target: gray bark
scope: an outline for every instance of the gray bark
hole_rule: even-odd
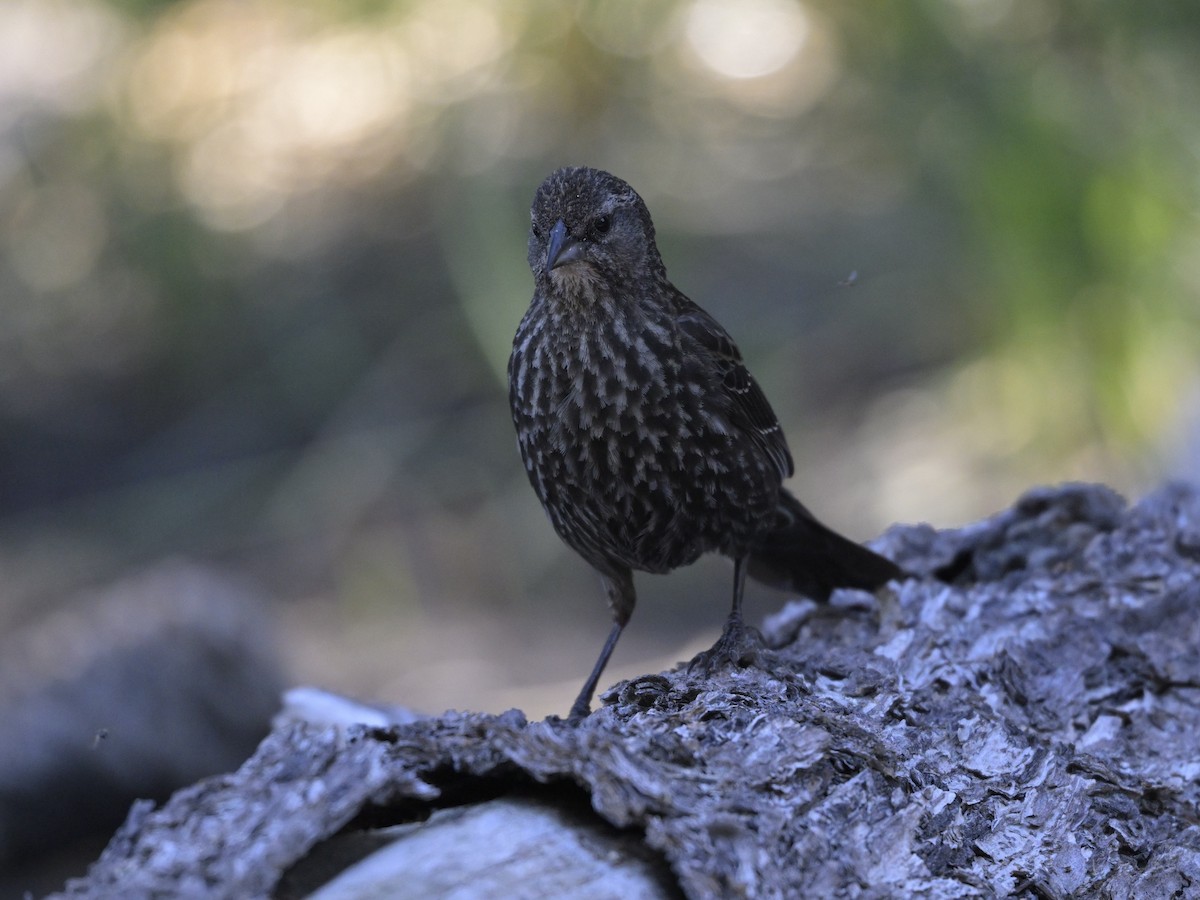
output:
[[[401,860],[370,888],[326,884],[333,896],[545,896],[528,878],[558,867],[588,896],[630,896],[606,885],[607,872],[638,870],[648,896],[851,897],[1188,897],[1200,890],[1200,491],[1172,484],[1132,507],[1101,486],[1037,490],[987,522],[954,531],[898,526],[876,545],[920,577],[871,595],[840,592],[829,609],[795,602],[768,621],[758,664],[703,677],[683,667],[618,684],[585,723],[527,722],[518,710],[496,715],[456,713],[389,726],[282,723],[237,772],[188,787],[160,808],[138,804],[86,878],[68,884],[68,896],[293,896],[322,882],[321,861],[358,858],[382,845]],[[559,831],[609,866],[591,867],[557,844],[526,838]],[[457,846],[466,853],[458,862],[423,867],[416,862]],[[480,870],[452,884],[425,879],[459,869],[474,858]],[[490,882],[523,865],[526,879]]]

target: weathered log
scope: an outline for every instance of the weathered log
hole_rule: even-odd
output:
[[[612,888],[600,877],[640,877],[648,896],[857,897],[1185,897],[1200,891],[1200,491],[1171,484],[1131,508],[1103,486],[1073,486],[1031,492],[1005,513],[966,529],[938,532],[926,526],[894,528],[876,545],[920,577],[873,596],[843,591],[828,610],[806,602],[791,604],[766,624],[767,649],[755,664],[703,678],[684,667],[618,684],[583,724],[458,712],[393,726],[282,723],[237,772],[183,789],[161,808],[139,803],[87,876],[66,886],[68,896],[294,896],[311,891],[327,877],[321,862],[359,857],[383,844],[401,862],[365,893],[358,866],[326,885],[327,896],[542,896],[592,888],[591,896],[631,896],[628,880]],[[589,867],[559,843],[529,843],[540,828],[590,848],[592,859],[635,857],[636,865]],[[484,863],[456,882],[443,877],[462,863],[416,864],[449,845]],[[522,873],[567,875],[549,890]]]

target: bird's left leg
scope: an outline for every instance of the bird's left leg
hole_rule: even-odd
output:
[[[742,615],[742,601],[747,571],[747,556],[743,554],[734,558],[734,580],[732,606],[721,635],[712,648],[699,654],[689,665],[690,670],[699,669],[709,672],[727,665],[743,665],[755,663],[763,648],[763,639],[757,629],[745,625]]]

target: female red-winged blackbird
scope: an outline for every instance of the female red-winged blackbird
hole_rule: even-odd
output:
[[[874,589],[903,574],[895,564],[821,525],[780,483],[793,472],[793,461],[776,416],[726,330],[669,282],[657,247],[653,222],[641,197],[623,180],[597,169],[581,167],[557,170],[540,185],[532,203],[528,259],[536,283],[532,302],[517,331],[508,369],[511,405],[520,451],[532,485],[559,536],[601,574],[615,622],[611,632],[569,715],[586,717],[599,678],[636,603],[632,569],[664,574],[712,550],[731,557],[735,565],[732,611],[709,660],[722,661],[737,653],[744,639],[740,605],[746,576],[823,600],[837,587]]]

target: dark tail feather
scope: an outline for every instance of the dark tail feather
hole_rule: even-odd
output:
[[[796,592],[822,602],[837,588],[856,588],[872,591],[894,579],[907,577],[905,572],[893,562],[838,534],[822,524],[794,497],[785,490],[781,494],[776,513],[778,524],[752,551],[749,560],[748,574],[763,584]]]

